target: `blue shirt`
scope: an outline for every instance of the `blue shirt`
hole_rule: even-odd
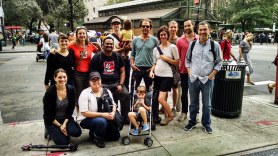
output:
[[[190,61],[190,59],[192,42],[191,42],[187,51],[186,60],[186,68],[190,68],[190,80],[192,83],[198,79],[204,84],[208,81],[208,77],[212,72],[214,69],[218,71],[221,69],[222,63],[220,52],[221,51],[220,46],[217,42],[214,41],[214,48],[216,55],[216,60],[214,60],[214,56],[212,52],[210,51],[211,49],[210,39],[209,39],[203,44],[202,45],[198,39],[192,51],[192,57]]]

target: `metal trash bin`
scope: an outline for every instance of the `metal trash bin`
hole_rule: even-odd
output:
[[[236,65],[228,65],[228,62],[223,62],[223,64],[221,70],[217,73],[215,77],[214,84],[212,100],[212,106],[211,113],[216,116],[221,117],[232,118],[237,117],[241,114],[242,106],[243,95],[244,85],[245,73],[245,69],[247,65],[245,62],[240,62]]]

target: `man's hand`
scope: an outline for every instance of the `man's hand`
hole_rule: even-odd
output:
[[[149,77],[153,79],[154,79],[154,75],[153,71],[150,71]]]
[[[140,71],[140,69],[133,64],[131,66],[134,72],[135,71]]]

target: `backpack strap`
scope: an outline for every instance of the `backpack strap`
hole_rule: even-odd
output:
[[[157,49],[160,55],[164,55],[163,54],[160,47],[158,46],[157,45]]]
[[[213,53],[214,61],[215,63],[216,60],[216,54],[215,49],[215,45],[213,40],[210,40],[211,48],[211,50],[209,50]]]
[[[189,57],[191,63],[192,58],[192,54],[194,47],[196,43],[196,40],[192,40],[194,41],[192,42],[190,52],[191,52],[189,56]]]
[[[121,39],[114,33],[111,34],[111,35],[120,42],[121,42]]]

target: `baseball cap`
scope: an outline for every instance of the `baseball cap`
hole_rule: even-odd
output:
[[[89,79],[91,80],[95,78],[99,78],[100,80],[101,77],[99,73],[100,72],[91,72],[89,75]]]
[[[113,18],[111,22],[111,24],[116,23],[121,23],[120,19],[118,18]]]

